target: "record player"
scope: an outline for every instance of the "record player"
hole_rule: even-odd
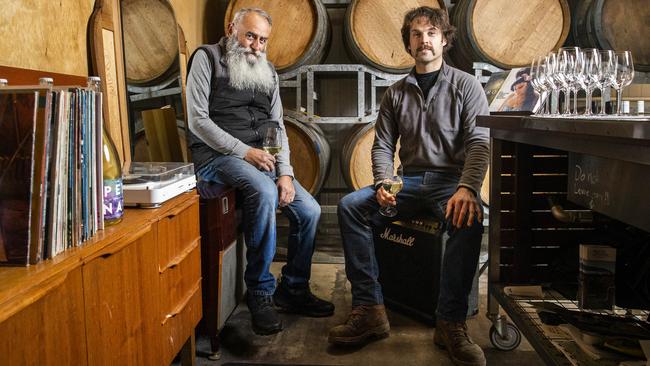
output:
[[[156,208],[166,201],[176,196],[193,189],[196,185],[196,179],[194,173],[194,168],[192,163],[166,162],[126,162],[124,169],[123,185],[124,195],[124,202],[125,206],[134,207]]]

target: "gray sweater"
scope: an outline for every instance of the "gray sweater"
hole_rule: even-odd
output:
[[[251,147],[228,133],[214,123],[209,116],[209,102],[211,75],[212,71],[210,61],[205,51],[198,49],[192,60],[192,64],[187,78],[186,93],[186,98],[188,118],[188,127],[196,136],[217,152],[224,155],[232,155],[243,159],[247,152]],[[283,112],[279,94],[279,84],[276,84],[271,100],[271,110],[269,118],[278,122],[283,131],[282,138],[282,150],[276,157],[277,176],[287,175],[293,177],[293,169],[290,163],[290,150],[287,136],[283,121]]]
[[[376,186],[383,180],[386,169],[393,167],[393,156],[398,139],[400,139],[400,150],[399,155],[405,175],[414,174],[430,171],[447,172],[460,175],[459,185],[471,189],[475,194],[479,192],[489,161],[489,133],[487,129],[476,126],[476,116],[489,114],[487,99],[479,82],[471,75],[449,66],[444,62],[436,82],[425,99],[412,70],[408,76],[389,87],[383,98],[376,124],[376,134],[372,150],[373,175]]]

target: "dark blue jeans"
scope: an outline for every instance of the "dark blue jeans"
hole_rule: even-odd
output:
[[[376,199],[373,187],[366,187],[345,196],[340,202],[338,208],[338,217],[342,235],[346,267],[346,274],[352,286],[352,300],[353,306],[364,304],[383,304],[383,297],[380,284],[378,282],[379,270],[375,256],[372,226],[381,226],[395,220],[412,218],[417,216],[432,215],[443,221],[447,202],[457,189],[459,176],[434,172],[428,172],[421,175],[405,176],[403,189],[397,196],[398,217],[387,218],[378,213],[380,207]],[[436,314],[438,319],[450,321],[464,321],[467,315],[468,299],[479,258],[481,239],[483,231],[482,223],[475,220],[472,226],[456,229],[447,221],[446,228],[449,235],[443,258],[439,296]]]
[[[268,172],[261,171],[242,159],[230,156],[219,156],[195,173],[202,179],[235,187],[243,197],[243,215],[244,231],[247,249],[247,264],[244,277],[249,293],[256,295],[273,295],[275,288],[275,280],[269,270],[276,250],[276,210],[278,206],[278,195],[276,171]],[[295,197],[293,202],[280,210],[290,220],[290,231],[288,242],[287,264],[282,268],[283,283],[295,288],[306,287],[309,283],[316,230],[320,216],[320,204],[294,179]]]

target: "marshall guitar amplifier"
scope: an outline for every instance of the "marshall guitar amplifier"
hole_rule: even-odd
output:
[[[437,306],[442,259],[447,236],[443,229],[442,221],[424,220],[396,221],[385,226],[374,228],[375,252],[380,271],[379,280],[382,287],[385,302],[388,307],[414,316],[430,324],[435,324],[435,313]],[[468,316],[478,313],[478,271],[477,271],[469,298]]]

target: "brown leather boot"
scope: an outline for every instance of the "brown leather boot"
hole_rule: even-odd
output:
[[[437,320],[434,336],[434,343],[442,348],[446,348],[451,358],[455,365],[470,366],[486,366],[486,360],[482,349],[472,341],[467,332],[467,326],[465,322],[449,322],[442,320]]]
[[[372,338],[383,338],[387,336],[390,328],[384,305],[360,305],[353,308],[345,324],[339,325],[330,329],[328,340],[331,343],[341,345],[358,345]]]

